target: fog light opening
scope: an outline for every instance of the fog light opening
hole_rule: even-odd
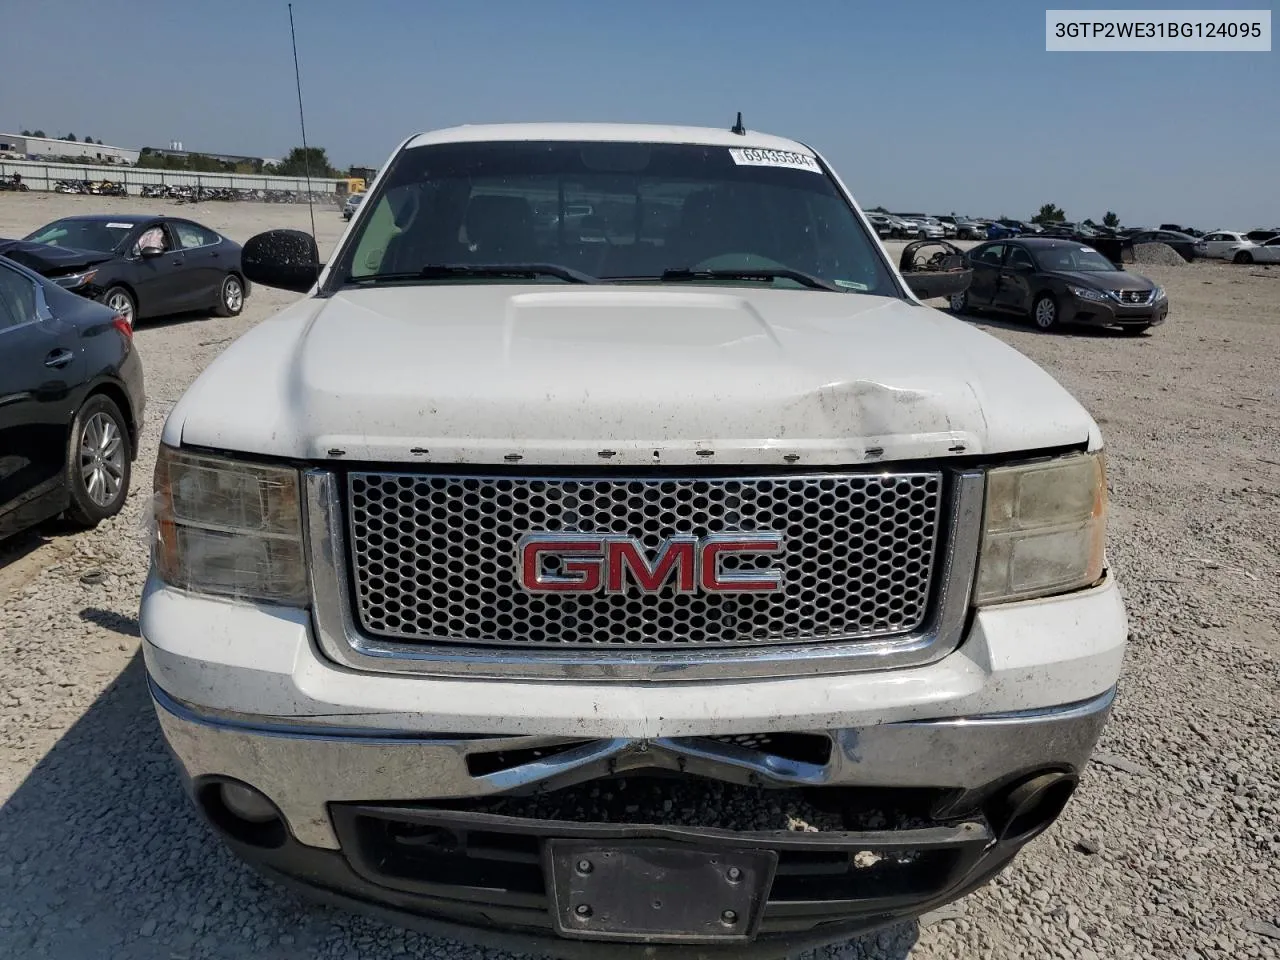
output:
[[[270,800],[257,790],[242,784],[231,782],[223,782],[219,787],[222,802],[230,813],[244,820],[254,823],[265,823],[278,818],[279,815]]]
[[[1074,775],[1061,772],[1051,772],[1038,775],[1024,781],[1006,794],[998,808],[999,840],[1004,843],[1024,843],[1041,833],[1062,813],[1078,782]]]
[[[241,782],[229,780],[215,780],[204,785],[197,793],[197,801],[202,811],[214,827],[235,841],[262,848],[276,848],[282,846],[288,835],[283,817],[273,802],[259,790]]]

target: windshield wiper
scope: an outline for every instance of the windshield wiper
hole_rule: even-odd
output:
[[[434,279],[460,277],[486,277],[532,279],[542,276],[554,277],[573,283],[600,283],[599,278],[565,266],[548,263],[516,263],[512,264],[429,264],[423,267],[419,276],[425,279]]]
[[[501,264],[429,264],[423,267],[419,275],[425,279],[462,277],[535,278],[541,276],[555,277],[573,283],[600,283],[598,278],[571,268],[551,263],[523,263]]]
[[[381,282],[403,282],[407,281],[464,278],[534,279],[538,277],[554,277],[572,283],[601,283],[597,277],[563,266],[545,263],[484,264],[445,263],[441,264],[429,264],[417,271],[393,272],[360,276],[347,276],[345,283],[374,284]]]
[[[810,288],[838,292],[846,292],[836,285],[819,277],[794,269],[782,267],[777,268],[725,269],[696,270],[691,268],[677,268],[664,270],[660,278],[664,282],[726,279],[730,280],[769,281],[776,279],[788,279]]]

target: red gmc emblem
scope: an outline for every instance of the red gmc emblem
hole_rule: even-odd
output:
[[[641,593],[658,593],[670,582],[678,593],[774,593],[782,590],[782,573],[778,568],[739,570],[724,570],[723,559],[729,555],[776,555],[782,551],[783,537],[778,533],[770,531],[715,535],[706,537],[676,536],[665,541],[651,558],[638,539],[624,536],[569,533],[533,533],[520,539],[517,549],[517,575],[520,588],[533,593],[624,593],[634,590]]]

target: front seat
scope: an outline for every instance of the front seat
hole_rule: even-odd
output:
[[[537,259],[537,250],[532,209],[526,200],[519,197],[479,195],[470,200],[465,220],[466,235],[474,257],[479,263],[514,263],[529,262]]]

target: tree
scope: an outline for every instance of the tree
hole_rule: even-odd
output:
[[[177,155],[157,152],[149,148],[142,148],[136,165],[143,168],[193,172],[200,173],[227,173],[236,172],[236,164],[196,153]]]
[[[335,178],[338,172],[330,165],[325,148],[319,147],[310,147],[305,150],[301,147],[294,147],[274,171],[281,175],[297,177],[307,175],[320,178]]]
[[[46,138],[46,134],[43,130],[37,129],[30,135],[36,138]]]
[[[1107,211],[1103,220],[1103,225],[1109,228],[1116,229],[1120,224],[1120,220],[1117,214],[1111,211]]]
[[[26,137],[33,136],[32,131],[24,129],[20,131],[20,135]]]
[[[69,133],[64,137],[62,139],[67,142],[77,142],[77,139],[74,133]]]
[[[1065,212],[1062,209],[1051,203],[1043,204],[1038,213],[1032,218],[1032,222],[1043,225],[1058,222],[1062,222],[1066,220]]]

